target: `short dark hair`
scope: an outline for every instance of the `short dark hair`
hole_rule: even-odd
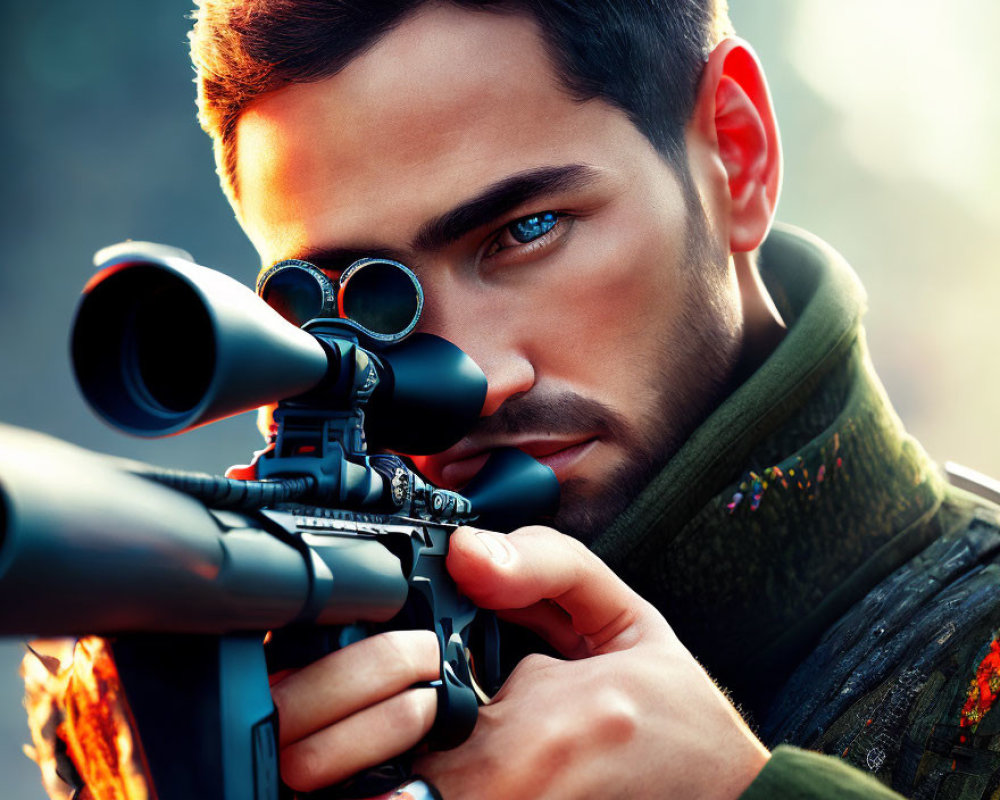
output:
[[[622,110],[668,161],[679,166],[684,153],[683,128],[693,109],[697,85],[706,54],[729,30],[726,0],[447,0],[458,7],[498,13],[521,13],[536,19],[560,79],[571,94],[581,100],[599,98]],[[236,200],[236,127],[241,113],[253,99],[289,84],[316,81],[335,74],[428,0],[198,0],[190,38],[192,59],[197,72],[199,120],[214,142],[219,176],[231,200]]]

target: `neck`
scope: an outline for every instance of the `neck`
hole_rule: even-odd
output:
[[[734,368],[733,379],[734,388],[745,382],[770,356],[786,336],[787,327],[762,279],[757,264],[758,252],[733,253],[732,259],[741,296],[743,320],[743,340],[739,358]]]

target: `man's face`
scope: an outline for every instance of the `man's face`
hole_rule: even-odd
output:
[[[427,304],[421,329],[442,336],[465,350],[485,371],[490,385],[480,428],[444,454],[416,459],[419,467],[435,484],[459,488],[482,466],[491,448],[516,445],[554,469],[562,485],[562,504],[556,526],[588,541],[612,520],[713,406],[737,356],[741,323],[738,292],[722,234],[712,231],[693,192],[685,192],[676,174],[621,111],[600,100],[577,102],[560,85],[531,19],[429,4],[334,76],[314,83],[293,85],[263,97],[244,112],[237,131],[239,216],[265,264],[295,256],[338,271],[365,254],[393,257],[413,268],[424,286]]]

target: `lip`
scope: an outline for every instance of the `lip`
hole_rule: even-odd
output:
[[[591,436],[583,439],[567,440],[529,440],[521,442],[498,443],[488,448],[482,448],[468,455],[463,455],[444,464],[441,469],[441,477],[446,485],[454,487],[462,486],[478,473],[485,463],[493,450],[502,447],[514,447],[523,451],[554,471],[558,480],[563,482],[577,462],[587,455],[598,441],[597,437]]]

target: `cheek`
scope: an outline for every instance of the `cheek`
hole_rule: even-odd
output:
[[[684,251],[683,232],[656,226],[647,218],[625,215],[598,224],[590,220],[580,220],[581,233],[563,255],[558,286],[550,286],[544,294],[546,305],[538,310],[557,325],[555,329],[570,337],[574,347],[586,344],[590,358],[612,370],[638,366],[637,353],[662,340],[672,320],[679,314],[682,297],[681,274]]]

